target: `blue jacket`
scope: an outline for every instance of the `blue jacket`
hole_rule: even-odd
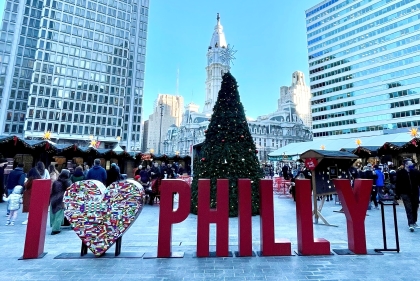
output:
[[[99,165],[95,166],[94,166],[90,169],[89,170],[87,174],[87,180],[96,180],[101,181],[105,186],[106,184],[107,174],[105,169]]]
[[[23,170],[23,168],[17,167],[12,171],[11,171],[8,177],[7,185],[7,189],[9,190],[13,190],[15,186],[20,185],[20,186],[24,186],[26,175]]]
[[[383,172],[379,169],[375,169],[375,172],[377,176],[376,182],[376,186],[380,186],[380,187],[382,186],[383,188],[384,184],[384,176]]]

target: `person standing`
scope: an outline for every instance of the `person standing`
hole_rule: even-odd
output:
[[[25,182],[26,175],[23,170],[24,165],[23,163],[19,163],[15,169],[9,174],[6,187],[7,191],[7,196],[11,194],[12,194],[14,187],[18,185],[23,187]],[[7,215],[9,215],[9,208],[7,211]]]
[[[101,166],[101,162],[100,159],[95,159],[94,162],[94,166],[88,171],[86,179],[89,180],[97,180],[101,182],[105,185],[106,185],[107,175],[106,170]]]
[[[76,167],[74,172],[72,176],[70,178],[71,182],[74,183],[79,181],[83,181],[85,178],[85,176],[84,176],[82,167],[78,166],[79,167]]]
[[[414,165],[411,159],[407,159],[403,161],[404,168],[397,171],[396,176],[396,196],[401,198],[404,204],[405,209],[408,223],[409,230],[413,233],[415,228],[419,228],[417,224],[417,216],[419,205],[419,198],[420,172],[416,170]]]
[[[289,167],[286,163],[282,168],[282,172],[284,180],[289,180]]]
[[[48,167],[48,171],[50,175],[51,182],[52,184],[58,179],[59,173],[56,169],[54,165],[52,164],[51,163]]]
[[[107,172],[107,176],[106,185],[108,186],[114,182],[118,181],[122,178],[121,177],[120,173],[119,168],[116,163],[112,163],[109,170]]]
[[[4,171],[7,166],[8,162],[7,159],[1,158],[0,161],[0,194],[4,194],[5,193],[4,178]],[[3,202],[4,202],[2,196],[0,196],[0,203]]]
[[[385,178],[384,174],[381,169],[378,165],[376,165],[374,166],[376,177],[376,183],[377,194],[380,196],[382,196],[383,194],[382,193],[384,188],[385,182]]]
[[[23,204],[22,213],[28,213],[27,218],[22,224],[26,225],[28,222],[29,211],[31,198],[33,181],[37,179],[41,179],[41,177],[37,169],[36,168],[32,168],[28,173],[28,180],[25,182],[23,196]]]
[[[371,196],[368,209],[369,210],[371,209],[370,202],[374,201],[373,202],[375,207],[375,209],[379,209],[377,199],[376,200],[377,194],[376,181],[377,177],[376,173],[372,170],[372,164],[370,163],[368,163],[362,175],[362,178],[367,179],[372,179],[373,183],[372,184],[371,192]]]
[[[50,198],[50,225],[52,229],[51,235],[55,235],[60,233],[60,228],[64,220],[64,207],[63,200],[64,194],[68,187],[72,184],[70,180],[70,171],[66,169],[63,169],[60,174],[58,178],[54,183],[52,187]]]
[[[50,179],[50,176],[48,170],[45,169],[45,166],[43,162],[39,161],[38,163],[37,161],[36,168],[41,176],[41,179]]]

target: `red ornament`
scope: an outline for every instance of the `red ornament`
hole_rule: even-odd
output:
[[[225,142],[225,140],[223,139],[220,141]]]
[[[45,146],[45,150],[47,150],[51,147],[50,146],[49,142],[46,142]]]
[[[15,147],[17,145],[18,137],[15,136],[13,137],[14,145]]]
[[[74,145],[74,151],[78,150],[77,149],[77,145]]]
[[[243,134],[242,136],[241,134],[241,138],[244,138]]]
[[[415,146],[416,147],[417,147],[417,143],[415,139],[414,138],[411,142],[411,144]]]
[[[201,158],[201,161],[205,161],[205,158]]]

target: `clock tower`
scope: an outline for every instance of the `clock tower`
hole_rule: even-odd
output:
[[[230,70],[230,66],[229,47],[227,44],[223,30],[223,27],[220,23],[220,17],[217,13],[217,23],[215,27],[207,54],[207,64],[206,71],[207,75],[206,82],[206,96],[203,111],[204,114],[212,114],[214,106],[218,96],[218,93],[221,87],[222,78],[223,74]]]

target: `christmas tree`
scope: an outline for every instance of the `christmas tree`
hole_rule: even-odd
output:
[[[194,166],[194,176],[192,184],[191,212],[197,215],[198,189],[198,179],[211,179],[211,198],[210,207],[215,208],[217,204],[216,199],[216,183],[217,179],[229,179],[229,205],[230,210],[229,215],[232,217],[238,216],[238,179],[243,178],[247,178],[251,180],[252,192],[252,211],[253,215],[259,214],[259,181],[262,176],[259,160],[256,155],[257,151],[246,120],[243,106],[240,100],[237,83],[234,77],[229,72],[224,74],[220,90],[218,96],[208,128],[205,132],[206,137],[202,147],[200,158]]]

